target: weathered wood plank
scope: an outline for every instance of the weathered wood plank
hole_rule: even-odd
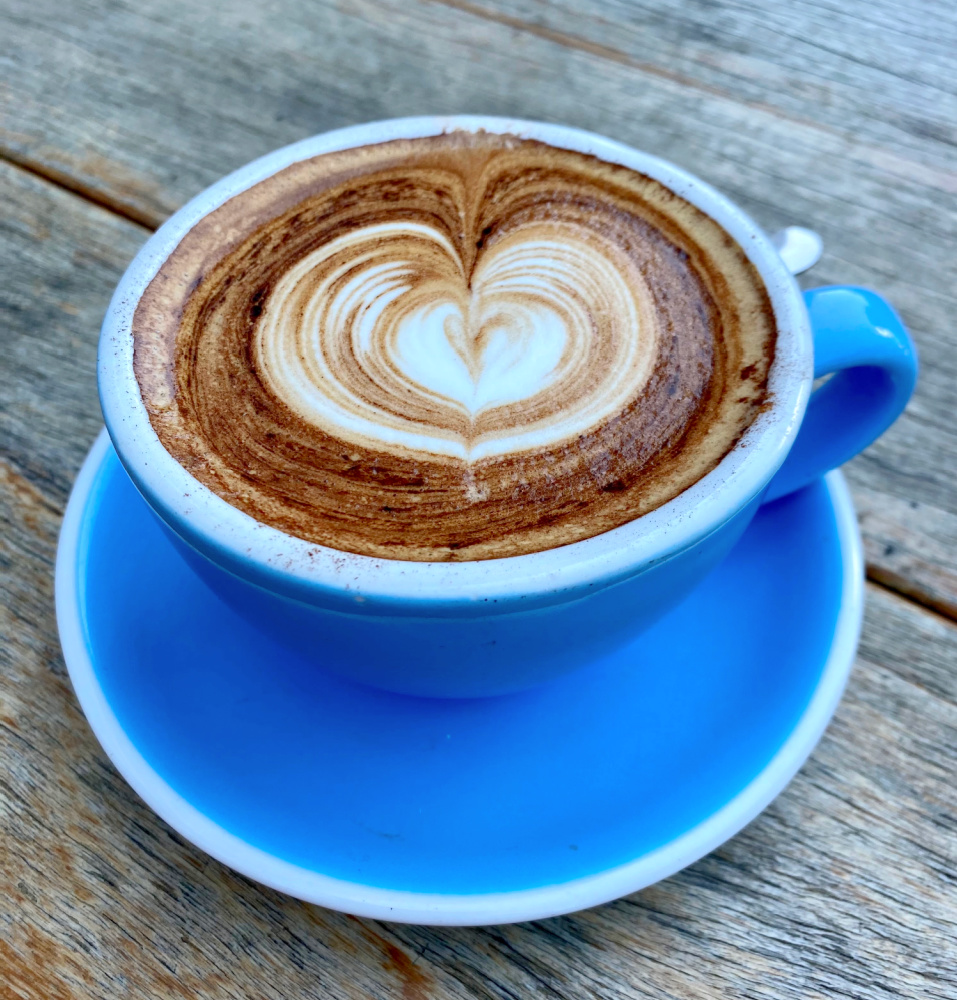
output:
[[[733,841],[683,873],[627,900],[564,918],[505,928],[440,930],[394,926],[344,917],[260,888],[187,845],[141,803],[109,764],[86,726],[64,672],[54,623],[52,580],[56,535],[69,481],[99,423],[92,376],[97,320],[123,265],[144,235],[138,227],[10,167],[0,169],[4,229],[0,233],[5,345],[14,364],[0,368],[0,438],[13,443],[0,459],[0,752],[0,898],[0,995],[41,1000],[81,997],[363,998],[670,997],[946,997],[957,991],[955,860],[957,733],[957,626],[873,587],[860,662],[835,724],[800,776],[766,813]],[[79,389],[13,397],[9,389],[41,372],[58,343],[67,346]]]
[[[0,121],[0,149],[12,158],[153,225],[216,176],[279,144],[352,121],[430,111],[483,111],[559,120],[595,129],[678,161],[724,189],[769,229],[798,220],[822,230],[827,250],[812,282],[857,282],[881,288],[896,303],[919,342],[925,367],[917,396],[906,418],[848,470],[862,508],[871,575],[949,615],[957,606],[957,498],[951,478],[957,463],[957,428],[952,419],[957,377],[952,319],[957,309],[957,176],[951,145],[957,126],[952,67],[957,24],[952,6],[926,3],[911,13],[888,0],[875,4],[723,4],[631,5],[604,0],[585,6],[503,0],[396,3],[392,0],[356,0],[347,6],[237,3],[215,14],[178,1],[64,7],[49,0],[11,0],[4,15],[9,72]]]
[[[850,466],[854,485],[854,494],[863,535],[868,572],[870,578],[950,618],[957,620],[957,595],[954,588],[954,554],[957,549],[957,537],[954,533],[957,521],[952,515],[926,504],[888,495],[868,486],[862,460]]]
[[[898,0],[874,0],[865,4],[840,0],[738,0],[734,3],[714,3],[709,0],[584,0],[440,0],[450,6],[657,75],[805,123],[811,122],[839,133],[854,143],[866,142],[914,157],[925,165],[951,170],[957,133],[957,17],[948,0],[927,0],[906,6]]]
[[[506,928],[444,930],[390,926],[342,917],[259,888],[188,846],[140,803],[102,755],[78,711],[56,651],[50,578],[60,506],[4,464],[0,484],[4,521],[31,526],[3,539],[4,561],[15,561],[18,573],[5,578],[0,629],[8,639],[0,656],[3,697],[0,732],[5,774],[0,783],[3,848],[0,889],[9,902],[0,931],[0,975],[10,995],[47,1000],[71,997],[512,997],[850,997],[947,996],[957,987],[954,938],[957,915],[953,867],[957,797],[952,783],[957,722],[952,664],[957,654],[957,628],[877,589],[872,591],[865,652],[837,720],[810,763],[774,806],[736,839],[680,875],[621,902],[565,918]],[[950,682],[949,700],[934,689]]]
[[[126,263],[149,233],[107,211],[95,209],[45,181],[0,162],[0,243],[4,255],[0,288],[0,310],[3,316],[3,362],[0,366],[0,454],[57,502],[63,502],[87,448],[102,424],[97,399],[95,357],[98,332],[105,308]]]

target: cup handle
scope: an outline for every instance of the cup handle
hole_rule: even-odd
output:
[[[916,349],[901,320],[887,302],[873,291],[853,286],[824,286],[804,292],[814,340],[814,377],[833,376],[813,392],[796,439],[783,464],[772,480],[764,499],[769,502],[804,486],[819,476],[851,459],[878,438],[900,415],[914,391],[918,369]]]

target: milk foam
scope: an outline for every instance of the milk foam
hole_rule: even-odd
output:
[[[254,335],[257,367],[272,391],[306,421],[343,440],[368,448],[454,457],[468,461],[550,447],[579,436],[616,413],[639,395],[654,365],[658,336],[645,282],[618,249],[573,224],[539,223],[521,228],[486,249],[469,283],[455,245],[442,233],[423,224],[405,221],[371,225],[340,236],[302,259],[281,278],[268,297]],[[539,418],[527,419],[533,407]]]
[[[258,521],[321,545],[380,558],[456,561],[513,556],[575,542],[621,525],[666,502],[714,468],[763,408],[776,333],[767,294],[741,248],[712,220],[652,178],[592,157],[507,135],[455,132],[329,153],[299,162],[230,199],[194,226],[165,262],[138,304],[134,321],[134,367],[152,425],[167,449],[202,483]]]

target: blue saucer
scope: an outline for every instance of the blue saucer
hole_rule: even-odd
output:
[[[120,465],[104,433],[93,448],[74,488],[61,536],[57,570],[57,609],[65,658],[81,703],[101,743],[134,788],[173,827],[233,868],[294,895],[356,914],[428,923],[491,923],[548,916],[598,903],[642,887],[690,863],[740,829],[784,787],[810,752],[835,708],[853,661],[862,611],[862,569],[858,531],[847,490],[839,473],[762,509],[731,556],[675,611],[627,648],[556,682],[518,695],[475,701],[420,700],[352,686],[271,644],[208,591],[171,547]]]

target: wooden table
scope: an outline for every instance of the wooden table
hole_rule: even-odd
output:
[[[436,998],[440,997],[957,997],[957,494],[957,7],[949,0],[462,0],[363,0],[317,3],[253,0],[208,5],[176,0],[6,0],[0,11],[0,234],[2,337],[0,368],[0,502],[2,513],[0,644],[0,997]],[[680,163],[726,191],[768,229],[801,222],[822,232],[827,250],[808,283],[853,282],[877,286],[897,305],[922,350],[923,372],[912,406],[891,432],[848,467],[865,538],[870,584],[861,653],[848,693],[824,741],[787,791],[739,836],[686,871],[630,898],[570,917],[498,928],[441,930],[356,920],[266,890],[226,869],[182,840],[140,802],[109,763],[84,722],[65,673],[53,617],[52,570],[58,526],[72,479],[100,424],[93,368],[98,327],[114,284],[148,232],[193,194],[227,171],[279,145],[347,123],[419,112],[495,112],[592,128]]]

